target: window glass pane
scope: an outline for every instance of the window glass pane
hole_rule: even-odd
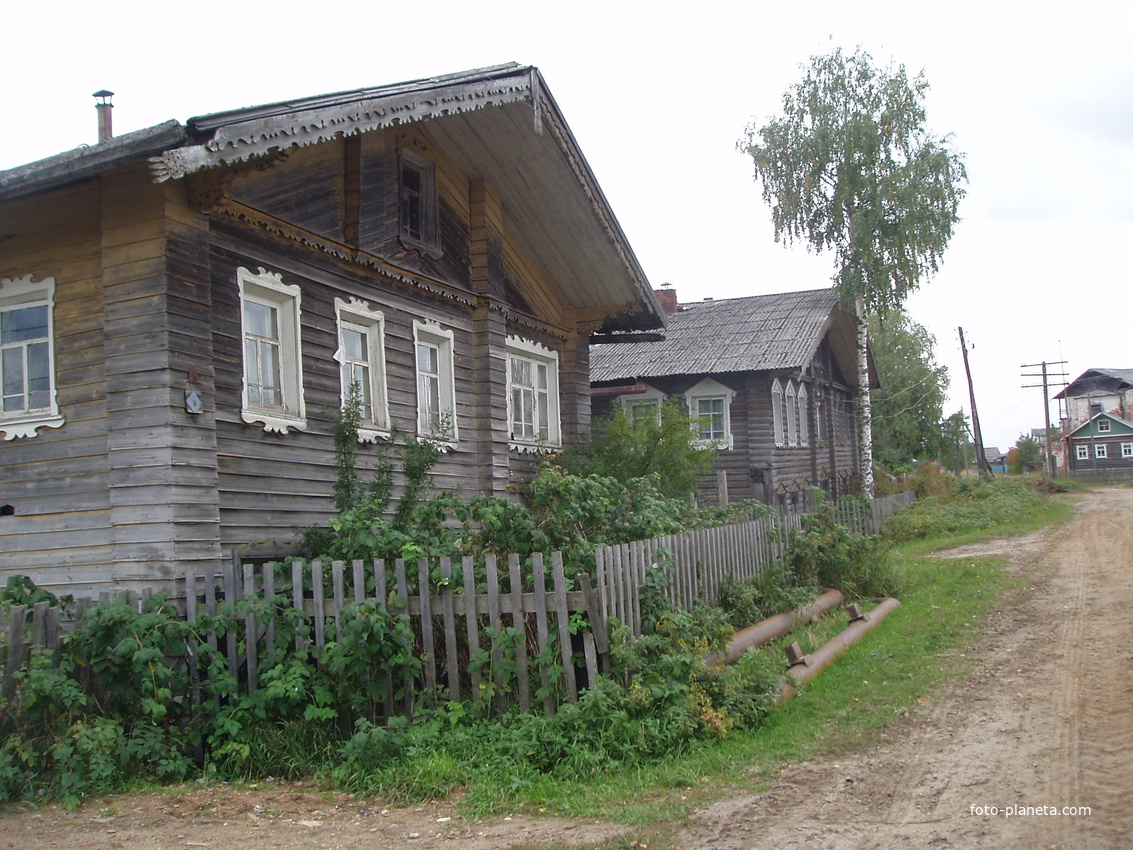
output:
[[[48,309],[46,305],[8,310],[0,314],[0,343],[7,344],[23,341],[45,339],[48,335]]]
[[[419,371],[431,374],[435,374],[439,373],[439,351],[437,347],[426,343],[419,343],[417,351],[417,365]]]
[[[367,334],[358,330],[350,328],[343,328],[342,335],[343,341],[344,355],[353,360],[357,360],[368,361],[368,347]]]
[[[2,376],[3,410],[8,411],[24,410],[24,380],[23,347],[15,347],[3,350],[0,365]]]
[[[279,339],[278,328],[277,311],[274,307],[250,301],[245,301],[245,332],[250,335],[274,339]]]

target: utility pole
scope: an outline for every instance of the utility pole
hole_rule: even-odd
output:
[[[973,435],[976,447],[978,468],[982,476],[991,477],[992,473],[989,462],[986,457],[976,406],[974,390],[968,358],[968,352],[962,327],[958,329],[969,390]]]
[[[1053,375],[1048,372],[1048,366],[1056,366],[1065,365],[1067,361],[1058,361],[1049,363],[1045,361],[1038,364],[1022,364],[1022,369],[1041,367],[1041,374],[1029,373],[1023,373],[1022,378],[1034,378],[1041,377],[1043,393],[1045,424],[1045,446],[1048,476],[1052,478],[1056,477],[1052,447],[1051,430],[1049,411],[1049,378]],[[1065,385],[1065,378],[1069,376],[1064,372],[1055,372],[1052,377],[1061,378],[1060,384]],[[1040,385],[1034,384],[1030,385],[1024,384],[1022,388],[1033,388]]]

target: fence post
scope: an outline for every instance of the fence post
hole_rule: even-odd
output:
[[[526,650],[526,628],[523,607],[523,588],[518,554],[514,553],[508,555],[508,562],[512,611],[512,624],[517,633],[515,645],[518,694],[521,712],[530,713],[530,693],[528,675],[528,662]]]

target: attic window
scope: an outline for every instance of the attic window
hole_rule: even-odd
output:
[[[437,233],[437,207],[435,167],[431,161],[410,150],[402,149],[400,153],[400,188],[399,225],[401,237],[413,246],[435,250],[438,244]]]
[[[1111,431],[1111,422],[1107,419],[1099,419],[1097,423],[1097,429],[1098,433],[1107,433]]]

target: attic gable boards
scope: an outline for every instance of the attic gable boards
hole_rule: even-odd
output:
[[[421,124],[322,142],[225,168],[207,170],[188,177],[195,204],[239,219],[349,261],[381,268],[384,264],[458,289],[490,295],[516,310],[564,326],[569,318],[552,282],[544,279],[506,231],[506,217],[501,203],[489,185],[466,174]],[[428,247],[402,237],[399,222],[400,166],[406,155],[431,167],[435,190],[435,242]]]

